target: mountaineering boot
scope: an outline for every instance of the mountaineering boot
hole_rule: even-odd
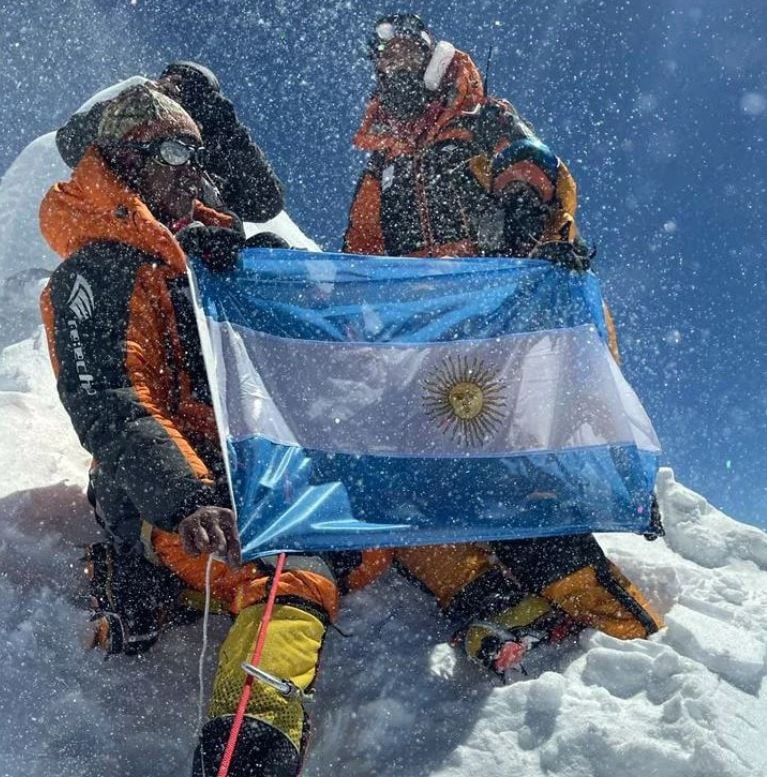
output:
[[[146,560],[141,553],[131,548],[119,549],[111,542],[99,542],[86,547],[84,558],[89,587],[89,603],[92,611],[91,647],[100,647],[109,655],[122,653],[135,655],[146,651],[155,643],[162,629],[172,623],[181,622],[188,617],[188,610],[178,606],[177,602],[183,589],[181,582],[171,572]]]
[[[468,627],[454,637],[454,643],[462,641],[467,655],[472,662],[477,663],[494,673],[502,680],[507,681],[510,672],[516,670],[525,673],[525,663],[529,660],[531,652],[546,645],[557,645],[580,629],[566,613],[554,607],[544,598],[529,595],[513,606],[486,619],[477,619],[469,623]]]
[[[269,619],[267,635],[257,669],[248,663],[261,627],[265,606],[261,603],[246,608],[239,613],[221,648],[208,711],[211,730],[220,732],[224,721],[231,721],[240,701],[247,672],[255,678],[245,710],[246,719],[249,723],[253,757],[263,770],[248,771],[251,765],[243,760],[240,775],[262,775],[281,777],[297,773],[309,737],[309,719],[305,705],[312,700],[311,688],[315,679],[326,628],[326,618],[307,601],[294,604],[277,603]],[[257,748],[282,753],[279,763],[273,763]],[[284,752],[293,753],[289,758]]]
[[[245,715],[228,773],[229,777],[295,777],[300,773],[301,759],[298,750],[288,737],[278,729],[261,720]],[[211,718],[203,727],[194,757],[192,777],[215,777],[224,753],[234,718],[233,714]]]
[[[647,599],[627,577],[607,558],[593,535],[568,535],[494,543],[494,549],[501,562],[508,565],[525,590],[537,592],[582,627],[594,628],[618,639],[646,638],[663,626],[663,620],[654,610]]]

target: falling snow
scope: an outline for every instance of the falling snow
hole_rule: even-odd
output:
[[[604,546],[664,614],[669,628],[649,641],[620,643],[590,632],[542,673],[499,689],[455,656],[426,599],[394,576],[349,600],[342,622],[354,637],[331,636],[320,683],[308,777],[509,775],[705,777],[746,777],[767,773],[765,671],[767,592],[767,541],[761,531],[728,518],[714,507],[761,527],[767,526],[767,387],[767,340],[764,206],[767,195],[766,5],[763,1],[573,0],[509,3],[492,0],[429,0],[418,6],[437,34],[471,52],[486,74],[491,92],[512,101],[570,166],[578,184],[580,230],[598,249],[595,267],[616,320],[626,374],[653,418],[669,464],[658,484],[669,535],[653,544],[634,537],[603,537]],[[210,64],[285,184],[287,209],[274,225],[310,247],[338,248],[357,177],[366,159],[350,145],[373,82],[363,43],[380,2],[256,0],[247,3],[31,0],[2,6],[3,99],[0,103],[0,334],[1,508],[0,535],[0,777],[186,775],[197,703],[193,674],[201,634],[194,625],[169,635],[144,659],[104,661],[77,643],[88,616],[77,604],[79,545],[95,536],[83,491],[88,462],[56,398],[37,307],[40,288],[57,262],[37,229],[37,207],[48,185],[68,176],[49,135],[95,92],[132,75],[156,76],[171,59],[188,58]]]

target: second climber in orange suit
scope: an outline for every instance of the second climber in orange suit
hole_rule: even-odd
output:
[[[486,96],[480,74],[470,57],[444,41],[437,42],[418,16],[399,14],[378,20],[368,45],[377,83],[353,143],[370,155],[355,192],[344,240],[344,252],[372,255],[428,257],[506,256],[547,258],[579,271],[588,268],[590,256],[575,224],[576,186],[567,166],[539,138],[509,102]],[[455,622],[456,633],[471,658],[500,674],[517,665],[531,646],[556,639],[573,627],[593,627],[619,638],[647,637],[662,625],[644,597],[606,557],[591,534],[505,542],[345,554],[334,557],[341,581],[351,588],[373,577],[393,561],[434,593],[445,614]],[[617,359],[614,331],[611,346]]]

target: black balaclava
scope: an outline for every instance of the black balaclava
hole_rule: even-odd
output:
[[[381,106],[386,113],[397,119],[404,120],[411,119],[419,115],[433,96],[427,89],[424,83],[423,73],[419,71],[398,70],[387,74],[378,74],[378,93]]]

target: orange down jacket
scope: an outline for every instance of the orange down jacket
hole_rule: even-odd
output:
[[[40,301],[59,394],[83,446],[95,457],[94,467],[135,513],[158,527],[172,531],[180,519],[202,504],[228,505],[228,494],[223,482],[218,436],[189,293],[185,254],[169,229],[159,223],[138,196],[121,182],[94,147],[90,149],[66,183],[58,183],[46,194],[40,209],[41,232],[64,261],[53,273]],[[230,217],[199,205],[193,217],[209,225],[231,226]],[[138,526],[111,528],[119,534],[135,536]]]
[[[576,186],[565,164],[536,137],[532,129],[508,102],[486,96],[480,73],[467,53],[455,51],[433,100],[416,119],[409,121],[393,119],[382,110],[378,97],[373,95],[354,140],[355,146],[372,154],[360,180],[351,206],[343,251],[351,253],[394,256],[466,256],[507,254],[516,247],[508,245],[497,229],[503,221],[504,195],[520,184],[534,191],[549,213],[536,240],[574,238],[575,234]]]

